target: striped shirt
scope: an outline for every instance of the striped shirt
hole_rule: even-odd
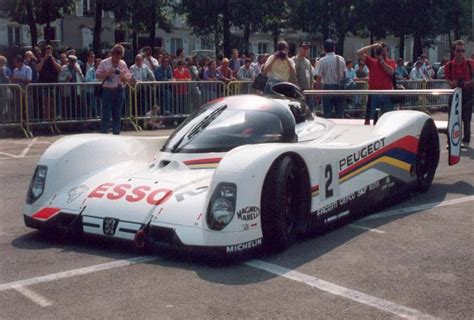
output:
[[[328,52],[324,57],[320,59],[315,69],[314,74],[321,77],[323,84],[338,84],[343,78],[344,72],[347,72],[347,70],[344,58],[335,54],[334,52]]]

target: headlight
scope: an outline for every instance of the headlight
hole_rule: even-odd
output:
[[[26,203],[28,204],[32,204],[33,203],[43,194],[45,183],[47,172],[47,167],[43,165],[38,165],[36,168],[35,172],[31,181],[30,184],[26,199]]]
[[[221,230],[227,225],[231,222],[234,216],[235,209],[236,195],[236,188],[235,184],[229,183],[219,183],[215,189],[210,201],[207,214],[207,223],[210,229],[217,230]]]

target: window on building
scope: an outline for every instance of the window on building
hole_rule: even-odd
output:
[[[268,53],[268,42],[258,42],[258,46],[257,53],[260,54]]]
[[[21,40],[20,36],[21,34],[20,30],[21,30],[19,26],[8,26],[8,45],[11,46],[18,46],[21,44]]]
[[[181,38],[171,38],[171,44],[170,48],[171,52],[169,53],[175,54],[177,49],[179,48],[183,48],[183,39]]]
[[[96,0],[82,0],[83,2],[83,15],[86,16],[95,16],[95,14]]]

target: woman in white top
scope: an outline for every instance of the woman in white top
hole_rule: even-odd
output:
[[[269,57],[264,66],[262,72],[263,74],[268,76],[268,80],[265,89],[265,93],[272,93],[271,89],[274,84],[287,81],[291,78],[289,76],[296,77],[296,73],[295,64],[293,60],[289,59],[288,54],[288,43],[285,41],[280,41],[277,45],[277,50],[274,54]]]

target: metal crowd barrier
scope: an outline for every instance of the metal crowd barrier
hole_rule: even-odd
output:
[[[61,133],[58,125],[62,125],[68,123],[79,123],[96,122],[100,121],[102,106],[101,98],[98,90],[101,83],[83,82],[77,83],[33,83],[26,86],[26,100],[25,104],[26,122],[27,130],[29,133],[32,126],[43,125],[49,126],[52,132]],[[127,86],[125,104],[122,110],[122,120],[131,120],[132,114],[131,110],[132,106],[130,97],[132,97]]]
[[[227,96],[243,94],[257,94],[256,90],[252,88],[253,81],[232,81],[227,84]]]
[[[427,107],[447,107],[449,103],[449,97],[447,96],[428,96],[427,99]],[[426,81],[425,85],[425,89],[429,90],[432,89],[449,89],[450,87],[446,81],[447,80],[443,80],[439,79],[441,80],[434,80]]]
[[[398,107],[405,109],[421,109],[426,111],[427,100],[425,96],[420,95],[416,96],[408,96],[402,99],[399,99]],[[397,80],[397,85],[402,85],[406,90],[401,91],[412,90],[421,90],[426,89],[426,80]]]
[[[202,105],[212,100],[225,96],[226,90],[224,83],[220,81],[153,81],[149,82],[138,82],[134,88],[134,122],[137,127],[142,127],[141,120],[149,119],[157,116],[166,121],[174,122],[184,118]]]
[[[0,84],[0,129],[5,129],[9,127],[19,127],[26,136],[32,136],[30,128],[40,125],[49,126],[52,132],[60,132],[59,127],[68,123],[83,123],[100,121],[102,105],[97,89],[101,83],[58,83],[44,84],[35,83],[27,85],[25,89],[16,84]],[[129,122],[139,131],[147,119],[153,119],[163,120],[165,124],[174,124],[183,119],[197,108],[211,100],[228,95],[256,93],[251,87],[252,81],[232,81],[226,85],[220,81],[156,81],[152,82],[139,82],[134,86],[127,86],[125,104],[123,108],[122,119]],[[438,108],[448,105],[449,99],[445,94],[433,95],[433,88],[438,92],[443,92],[443,88],[447,88],[447,83],[443,80],[422,81],[400,80],[397,84],[402,84],[406,90],[389,90],[395,108],[421,109],[428,112],[428,108]],[[306,90],[304,94],[317,98],[313,100],[319,105],[320,97],[324,95],[345,95],[346,113],[354,113],[365,112],[368,96],[383,92],[379,90],[367,90],[367,82],[357,80],[355,90]]]
[[[450,95],[454,94],[454,89],[407,89],[405,90],[356,90],[358,91],[350,90],[304,90],[304,94],[310,96],[336,96],[347,97],[355,95],[369,96],[374,95],[380,95],[389,96],[392,100],[392,104],[394,100],[400,99],[415,98],[422,97],[426,99],[431,97],[434,98],[441,97],[445,97],[448,101]],[[396,108],[396,102],[392,105]],[[415,109],[418,107],[416,106],[410,109]]]
[[[29,134],[27,130],[27,120],[25,117],[25,112],[24,103],[25,98],[24,89],[20,85],[16,84],[0,84],[0,129],[5,129],[11,127],[17,127],[21,129],[25,136],[25,137],[29,137]]]

